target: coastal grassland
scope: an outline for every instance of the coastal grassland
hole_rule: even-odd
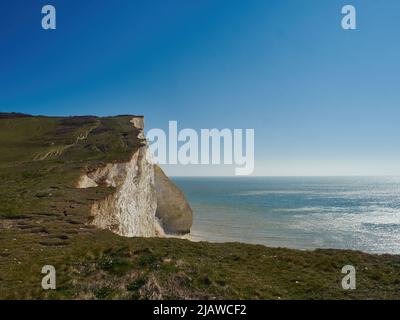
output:
[[[236,243],[217,244],[176,239],[138,238],[124,238],[107,231],[97,229],[87,224],[90,205],[113,191],[112,188],[101,187],[86,189],[74,188],[81,171],[87,171],[112,161],[127,161],[131,154],[144,142],[137,138],[138,132],[129,121],[133,116],[99,118],[90,116],[65,118],[31,117],[0,117],[0,299],[214,299],[400,299],[400,256],[384,255],[373,255],[355,251],[329,250],[303,251]],[[357,290],[345,291],[341,288],[341,268],[348,264],[355,265],[357,272]],[[57,272],[57,290],[44,291],[41,287],[41,268],[45,265],[55,265]]]

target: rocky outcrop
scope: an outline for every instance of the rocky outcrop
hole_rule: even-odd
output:
[[[190,232],[193,221],[192,211],[183,193],[165,174],[159,166],[155,165],[154,164],[155,184],[157,199],[157,204],[156,217],[160,220],[165,231],[170,234],[185,234]]]
[[[147,144],[142,144],[128,162],[116,163],[110,163],[93,171],[83,174],[78,182],[78,188],[90,188],[100,186],[115,187],[115,192],[103,199],[94,203],[91,209],[91,223],[100,228],[109,230],[122,236],[131,237],[139,236],[146,237],[189,234],[192,223],[192,212],[182,192],[169,180],[158,166],[154,165]],[[138,117],[131,120],[134,126],[140,130],[138,139],[144,138],[143,129],[143,118]]]

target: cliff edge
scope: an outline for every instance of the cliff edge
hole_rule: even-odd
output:
[[[189,233],[192,225],[192,211],[183,193],[164,173],[159,166],[154,165],[144,134],[144,117],[133,117],[130,122],[138,131],[137,139],[143,141],[142,145],[135,151],[129,161],[125,162],[109,163],[92,171],[84,173],[78,181],[78,188],[94,188],[100,185],[115,188],[114,192],[105,198],[95,202],[91,208],[90,223],[102,229],[106,229],[124,237],[134,237],[138,236],[145,237],[162,237],[166,235],[181,235]]]
[[[169,234],[184,234],[189,233],[193,222],[193,218],[192,211],[189,204],[186,200],[182,191],[169,179],[158,165],[154,165],[156,194],[157,198],[157,205],[156,216],[161,222],[164,230]]]

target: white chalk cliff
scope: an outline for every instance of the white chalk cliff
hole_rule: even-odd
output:
[[[157,208],[157,191],[161,188],[156,188],[155,181],[155,168],[147,144],[143,144],[132,156],[130,161],[122,163],[110,163],[91,172],[84,173],[81,177],[78,183],[78,188],[87,188],[96,187],[99,185],[113,187],[115,188],[115,192],[103,199],[94,203],[91,209],[91,223],[100,228],[109,230],[119,235],[127,237],[162,237],[167,235],[172,230],[163,227],[163,221],[156,216]],[[184,232],[177,230],[180,234],[189,232],[192,224],[192,212],[186,200],[181,198],[185,205],[188,209],[182,214],[187,215],[187,222],[184,228]],[[138,138],[143,139],[143,118],[135,118],[131,121],[135,127],[141,129]],[[164,216],[168,216],[167,212]]]

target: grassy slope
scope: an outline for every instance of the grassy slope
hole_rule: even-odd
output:
[[[74,186],[81,171],[111,161],[125,161],[141,142],[136,138],[137,132],[129,122],[130,116],[113,118],[48,118],[42,117],[7,119],[0,120],[0,298],[112,299],[185,298],[293,299],[323,299],[400,298],[400,256],[377,256],[359,252],[330,250],[301,251],[235,243],[220,244],[198,243],[175,239],[163,239],[123,238],[106,231],[98,230],[86,224],[90,203],[113,191],[102,187],[78,191]],[[357,290],[349,292],[341,289],[341,267],[350,263],[357,267]],[[41,289],[41,267],[46,264],[55,265],[57,272],[57,291],[45,291]]]

